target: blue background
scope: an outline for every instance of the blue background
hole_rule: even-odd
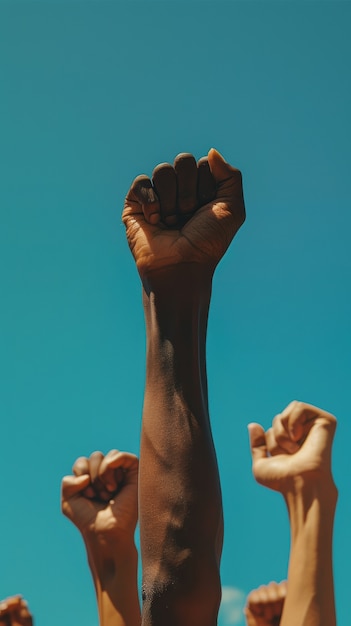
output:
[[[347,2],[271,1],[106,2],[0,1],[0,117],[1,121],[0,174],[0,355],[1,449],[0,463],[1,535],[0,597],[20,592],[29,602],[38,626],[97,625],[95,598],[79,532],[60,514],[60,482],[78,456],[116,447],[138,453],[144,374],[144,331],[139,280],[126,243],[120,215],[125,194],[135,174],[150,173],[158,161],[172,161],[178,152],[190,151],[199,159],[212,145],[243,172],[248,219],[216,273],[208,335],[208,365],[210,406],[223,486],[226,532],[222,571],[224,585],[238,590],[239,599],[256,586],[286,577],[290,532],[282,497],[255,484],[251,474],[246,424],[256,420],[269,427],[272,417],[294,398],[315,403],[339,417],[333,462],[339,497],[335,534],[335,577],[339,624],[349,623],[350,499],[350,285],[350,110],[351,3]],[[234,607],[231,616],[222,614],[219,625],[244,624]]]

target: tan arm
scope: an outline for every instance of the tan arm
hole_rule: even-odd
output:
[[[337,492],[331,472],[331,449],[336,426],[336,421],[334,416],[314,406],[299,402],[293,402],[280,414],[275,417],[271,429],[265,433],[262,427],[256,423],[249,426],[253,465],[253,473],[258,482],[282,493],[287,504],[291,530],[291,546],[288,577],[288,591],[280,626],[336,626],[332,559],[332,538],[334,517],[337,499]]]

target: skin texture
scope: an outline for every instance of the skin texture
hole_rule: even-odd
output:
[[[253,474],[257,481],[267,487],[281,492],[286,502],[290,521],[291,533],[291,546],[288,577],[288,590],[280,626],[336,626],[332,560],[332,536],[337,494],[331,471],[331,456],[332,444],[336,426],[336,420],[334,416],[314,406],[295,401],[273,419],[272,427],[266,432],[258,423],[249,425],[250,440],[253,464]]]
[[[249,594],[244,611],[246,622],[246,626],[279,626],[280,624],[285,600],[287,592],[287,582],[283,581],[279,583],[273,582],[254,590]]]
[[[73,467],[73,476],[64,477],[62,483],[62,511],[80,531],[86,547],[88,560],[95,586],[100,622],[100,626],[140,626],[140,611],[137,587],[137,553],[134,541],[134,536],[138,514],[138,459],[134,454],[112,450],[105,456],[100,452],[94,452],[89,458],[83,457],[78,458]]]
[[[141,439],[139,498],[141,549],[143,565],[143,626],[212,626],[216,625],[221,593],[219,567],[223,536],[222,502],[216,457],[212,437],[208,409],[206,366],[206,336],[213,272],[245,218],[245,213],[240,172],[225,162],[218,152],[210,150],[208,157],[197,163],[192,155],[184,154],[178,156],[173,165],[163,164],[155,168],[151,180],[144,175],[135,179],[127,195],[123,215],[128,242],[141,278],[147,337],[147,367]]]
[[[33,620],[28,608],[26,601],[19,595],[16,595],[0,601],[0,626],[33,626]]]

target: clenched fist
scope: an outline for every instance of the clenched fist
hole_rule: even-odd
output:
[[[185,263],[195,263],[207,266],[213,270],[225,252],[235,234],[245,220],[245,210],[243,196],[241,175],[239,171],[228,164],[216,150],[211,149],[206,157],[197,162],[191,154],[179,154],[172,165],[165,163],[158,165],[154,170],[151,179],[143,175],[135,179],[126,197],[122,219],[126,227],[127,239],[142,280],[148,278],[151,272]]]
[[[0,601],[0,626],[32,626],[33,622],[32,617],[29,611],[27,603],[19,594]]]
[[[279,626],[280,623],[287,591],[287,582],[284,581],[280,583],[272,582],[267,585],[254,590],[249,594],[244,612],[247,626]]]
[[[64,477],[62,483],[62,511],[77,527],[84,536],[103,535],[119,538],[125,535],[129,537],[134,535],[138,514],[138,459],[134,454],[112,450],[105,456],[100,452],[94,452],[89,458],[83,457],[78,458],[73,467],[74,475]]]
[[[287,406],[282,413],[278,414],[274,419],[271,427],[266,433],[260,424],[249,424],[250,441],[253,464],[253,474],[257,481],[267,487],[284,493],[296,479],[303,478],[306,484],[318,481],[325,484],[325,480],[332,481],[331,468],[331,452],[333,439],[336,427],[336,420],[334,416],[327,412],[314,406],[301,402],[294,401]]]

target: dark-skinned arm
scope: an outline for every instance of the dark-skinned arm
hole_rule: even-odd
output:
[[[229,165],[213,150],[197,164],[191,155],[179,155],[172,166],[165,163],[154,170],[152,181],[144,176],[135,180],[127,196],[123,218],[127,229],[127,237],[137,265],[142,282],[147,340],[146,384],[141,435],[139,512],[143,569],[143,626],[215,626],[221,595],[219,568],[223,536],[223,520],[220,482],[208,411],[206,364],[206,333],[214,269],[244,220],[244,209],[240,172]]]

